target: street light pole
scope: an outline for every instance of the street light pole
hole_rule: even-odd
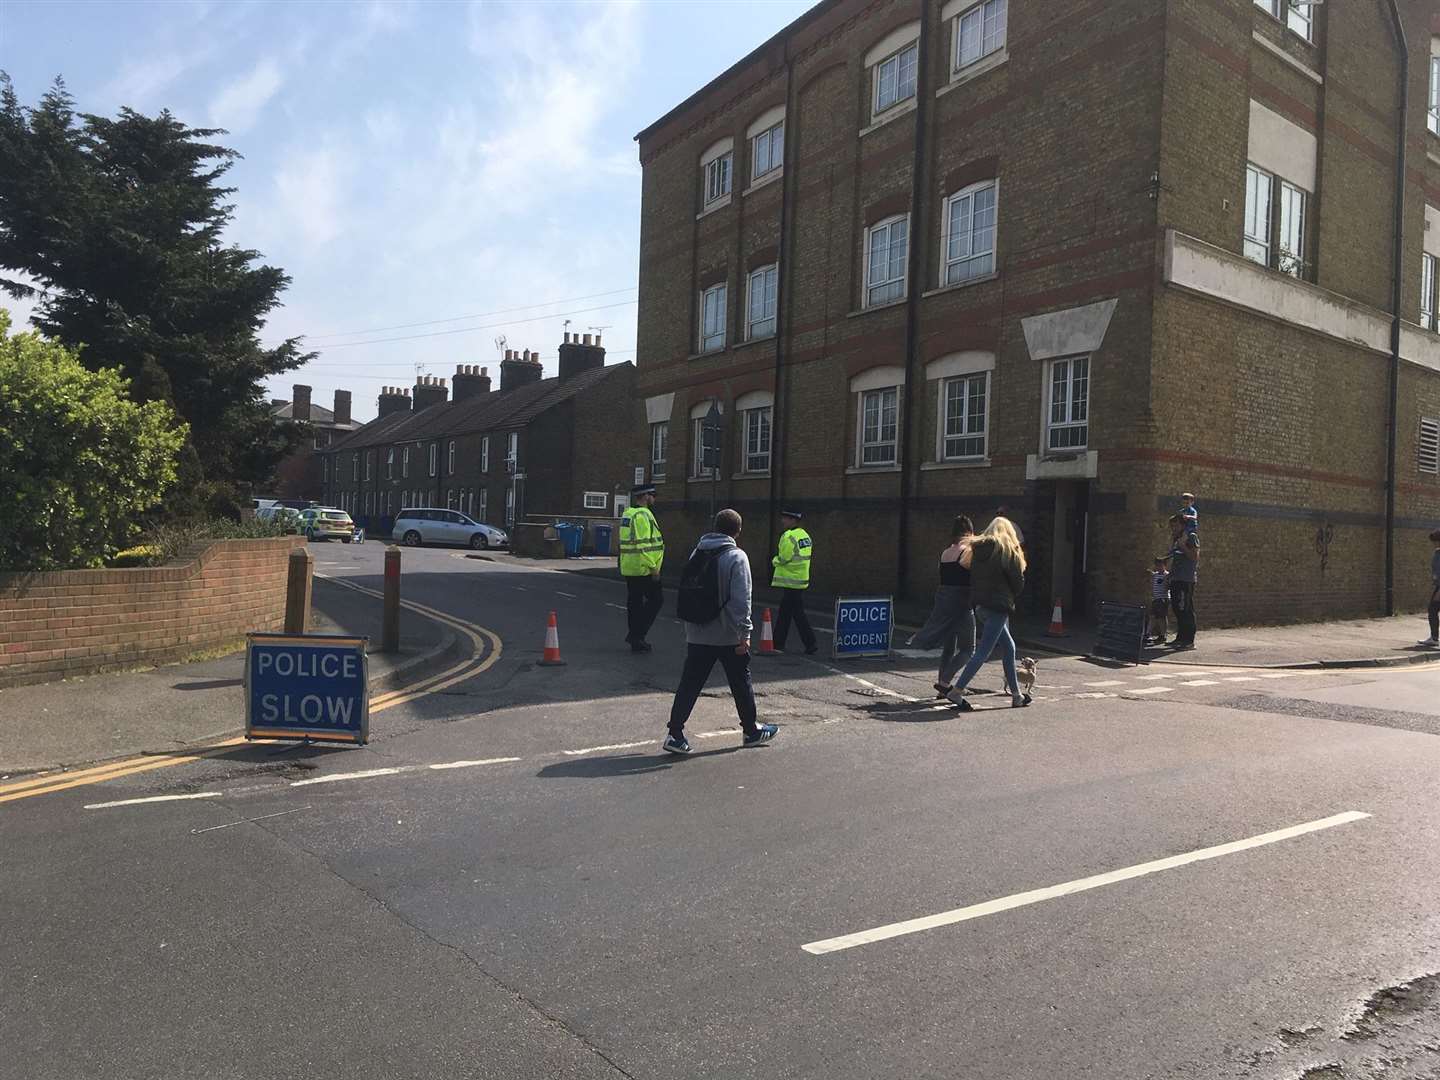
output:
[[[1395,178],[1393,240],[1391,352],[1389,369],[1385,528],[1385,615],[1395,615],[1395,580],[1394,576],[1395,514],[1397,474],[1398,394],[1401,351],[1404,257],[1403,253],[1409,100],[1410,87],[1408,41],[1397,0],[1388,0],[1399,64],[1399,87],[1400,91]]]

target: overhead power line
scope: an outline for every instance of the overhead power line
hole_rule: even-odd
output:
[[[322,369],[343,371],[349,373],[342,381],[351,380],[368,380],[405,385],[414,374],[410,365],[404,362],[385,362],[396,369],[403,369],[408,373],[404,376],[359,374],[355,372],[355,364],[310,362],[295,371],[318,370]],[[607,350],[607,357],[633,355],[637,350],[632,348],[623,350]],[[558,359],[556,354],[537,357],[544,363]],[[443,372],[436,372],[446,378]]]
[[[574,302],[616,295],[623,292],[635,291],[636,286],[581,296],[538,302],[511,308],[447,318],[346,332],[333,332],[324,334],[302,335],[307,341],[317,341],[323,339],[381,333],[394,330],[442,324],[479,318],[487,318],[508,313],[530,310],[534,308]]]
[[[507,320],[500,322],[413,335],[407,335],[317,346],[318,351],[324,352],[331,349],[414,340],[467,333],[519,324],[564,318],[568,316],[635,305],[637,300],[631,300],[609,304]]]

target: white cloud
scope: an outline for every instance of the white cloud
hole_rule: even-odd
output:
[[[310,247],[320,247],[339,236],[348,223],[341,209],[344,197],[343,185],[351,167],[352,160],[347,152],[335,145],[331,144],[296,153],[275,176],[276,201],[271,209],[274,219],[269,222],[272,231],[280,234],[295,233]]]
[[[103,100],[144,111],[160,93],[203,59],[195,53],[170,52],[138,60],[128,61],[116,76],[99,91]]]
[[[224,128],[232,132],[244,132],[253,126],[264,108],[284,84],[284,77],[275,58],[266,58],[258,62],[250,72],[225,86],[209,105],[210,122],[214,126]]]

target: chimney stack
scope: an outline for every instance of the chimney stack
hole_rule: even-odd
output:
[[[351,421],[351,412],[352,396],[349,390],[335,390],[334,395],[333,420],[336,425],[349,424]]]
[[[391,386],[383,387],[378,399],[377,418],[383,418],[395,412],[410,410],[411,404],[408,390]]]
[[[453,382],[454,392],[454,401],[468,400],[489,393],[491,388],[491,381],[488,375],[488,369],[474,365],[457,365]]]
[[[291,414],[292,420],[309,422],[311,416],[311,387],[307,385],[295,384],[292,389]]]
[[[426,375],[418,377],[414,392],[414,410],[418,412],[438,404],[444,404],[448,397],[448,391],[445,379]]]
[[[501,365],[500,380],[500,388],[502,392],[540,381],[543,377],[543,368],[537,354],[533,354],[528,349],[521,352],[507,349]]]
[[[580,372],[604,366],[605,358],[605,351],[600,341],[600,335],[586,334],[582,335],[578,334],[566,334],[566,340],[559,348],[559,376],[562,380],[567,379]]]

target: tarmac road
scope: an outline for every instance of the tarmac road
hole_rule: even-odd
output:
[[[980,693],[969,716],[933,703],[928,659],[843,665],[791,656],[755,663],[762,713],[783,728],[773,746],[742,751],[730,702],[717,676],[690,725],[698,754],[678,761],[657,751],[682,649],[667,613],[647,657],[624,651],[621,584],[426,550],[405,552],[404,596],[491,629],[504,643],[496,663],[476,679],[382,713],[368,748],[282,754],[257,749],[0,806],[0,1077],[477,1077],[812,1078],[1267,1077],[1394,1078],[1437,1075],[1440,951],[1440,673],[1407,669],[1349,674],[1137,669],[1042,658],[1035,705],[1012,711]],[[316,545],[317,572],[378,584],[381,546]],[[548,610],[558,611],[566,668],[537,668]],[[998,670],[985,669],[979,688],[998,688]]]

